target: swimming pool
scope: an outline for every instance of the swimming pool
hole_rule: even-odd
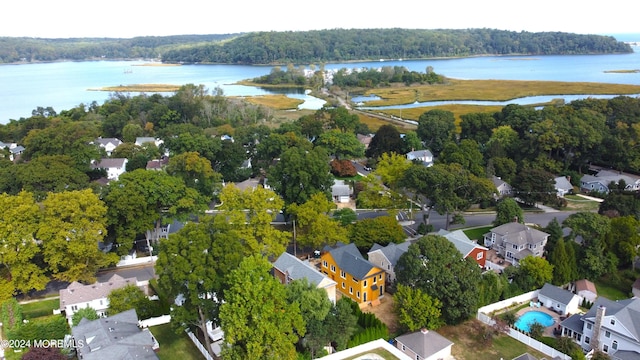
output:
[[[530,330],[529,325],[535,322],[539,323],[545,327],[545,328],[554,324],[554,320],[552,316],[546,313],[538,311],[530,311],[521,315],[516,322],[515,327],[520,330],[528,333]]]

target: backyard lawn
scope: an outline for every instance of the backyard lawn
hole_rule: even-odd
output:
[[[24,319],[32,319],[43,316],[52,315],[54,309],[59,309],[59,298],[53,298],[22,304],[21,306]]]
[[[464,230],[462,231],[472,240],[476,240],[479,242],[478,243],[482,244],[482,239],[484,234],[490,231],[490,229],[494,227],[492,226],[484,226],[486,227],[481,227]]]
[[[151,327],[149,329],[160,345],[159,351],[156,353],[161,360],[169,360],[176,359],[185,360],[202,360],[204,357],[196,347],[186,333],[182,332],[180,334],[176,334],[171,328],[171,324],[164,324]]]

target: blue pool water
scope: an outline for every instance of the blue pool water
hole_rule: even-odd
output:
[[[538,311],[529,311],[529,312],[522,314],[515,323],[515,327],[520,330],[528,333],[530,330],[529,325],[535,322],[539,323],[546,327],[553,325],[554,321],[553,317],[548,314]]]

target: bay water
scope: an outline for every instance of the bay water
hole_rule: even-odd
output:
[[[51,107],[58,112],[72,108],[80,104],[88,105],[94,101],[101,105],[112,95],[108,92],[90,90],[108,86],[140,84],[168,84],[179,85],[190,84],[203,85],[212,92],[217,88],[221,88],[226,96],[253,96],[280,93],[284,91],[234,84],[241,80],[253,78],[268,74],[272,66],[210,65],[150,66],[148,61],[85,61],[80,62],[62,62],[10,65],[0,65],[0,124],[30,116],[32,111],[38,107]],[[405,60],[401,59],[352,63],[335,63],[323,65],[327,69],[356,68],[376,68],[384,66],[403,66],[410,70],[424,72],[430,66],[438,73],[452,78],[469,79],[576,81],[614,83],[640,85],[640,73],[613,73],[607,71],[640,69],[640,47],[634,46],[634,53],[609,55],[490,56],[448,59]],[[288,96],[304,100],[301,108],[318,109],[325,103],[300,90],[288,89],[284,93]],[[533,103],[540,99],[524,99]]]

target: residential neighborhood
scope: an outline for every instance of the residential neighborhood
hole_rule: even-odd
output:
[[[377,123],[343,106],[328,106],[294,120],[266,125],[273,113],[241,99],[207,95],[203,87],[185,84],[174,96],[116,97],[73,120],[68,113],[47,117],[38,115],[0,127],[0,236],[2,341],[45,335],[60,342],[55,355],[81,359],[355,359],[481,359],[640,359],[638,306],[640,229],[639,178],[625,157],[613,168],[599,157],[606,147],[553,144],[552,151],[535,151],[545,139],[542,115],[572,124],[574,112],[589,111],[593,119],[601,119],[604,105],[614,107],[605,114],[622,112],[615,101],[546,110],[511,105],[493,114],[457,115],[441,109],[424,111],[410,127]],[[3,349],[7,360],[42,356],[41,350],[27,344]],[[147,109],[141,119],[135,109]]]

